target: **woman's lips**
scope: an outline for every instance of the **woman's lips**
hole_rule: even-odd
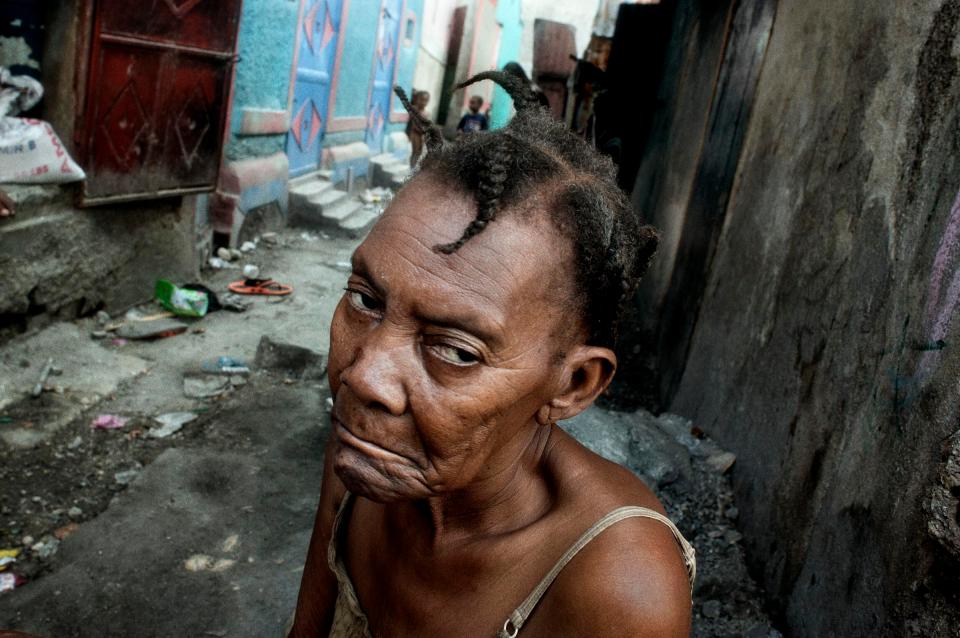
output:
[[[359,437],[352,432],[336,417],[332,417],[331,420],[333,424],[335,432],[340,442],[353,448],[361,452],[367,456],[394,462],[399,461],[409,465],[410,460],[405,457],[379,445]]]

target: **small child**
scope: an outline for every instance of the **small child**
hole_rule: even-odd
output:
[[[421,155],[423,147],[423,134],[421,130],[413,124],[413,119],[407,121],[406,134],[411,143],[410,167],[415,167]],[[424,118],[428,118],[426,108],[430,98],[430,92],[423,90],[413,92],[411,102],[413,106]]]
[[[487,115],[479,113],[484,103],[484,98],[478,95],[473,95],[469,101],[469,112],[462,117],[457,127],[458,135],[462,135],[479,131],[486,131],[489,127],[489,121]]]

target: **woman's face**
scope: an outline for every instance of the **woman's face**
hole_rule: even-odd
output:
[[[494,222],[453,255],[438,254],[432,246],[456,240],[475,215],[474,199],[452,191],[428,175],[420,175],[400,193],[353,256],[353,272],[332,321],[328,379],[336,401],[333,409],[334,469],[350,491],[381,502],[426,498],[458,490],[511,469],[535,434],[537,411],[554,397],[559,381],[558,355],[575,336],[578,318],[564,314],[572,277],[570,245],[555,232],[543,214],[509,214]]]

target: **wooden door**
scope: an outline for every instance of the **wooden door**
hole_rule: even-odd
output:
[[[300,31],[291,126],[287,138],[286,149],[289,159],[291,176],[301,175],[317,169],[320,161],[323,136],[329,117],[331,86],[341,28],[343,0],[305,0],[299,26]]]
[[[127,0],[96,0],[85,112],[78,135],[81,159],[88,176],[83,188],[82,203],[90,204],[160,197],[212,190],[217,180],[226,125],[242,0],[158,0],[147,3],[134,3]]]

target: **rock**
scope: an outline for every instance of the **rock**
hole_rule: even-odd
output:
[[[35,540],[34,537],[27,535],[22,538],[21,543],[24,546],[29,547],[33,545]]]
[[[707,465],[716,472],[723,474],[727,472],[732,467],[736,460],[736,456],[730,452],[722,452],[709,456],[706,460]]]
[[[707,600],[701,604],[701,613],[705,618],[716,619],[720,617],[721,605],[719,601],[715,600]]]
[[[220,259],[227,262],[234,261],[230,250],[224,247],[219,247],[215,255]]]
[[[78,519],[82,517],[83,513],[82,509],[76,506],[73,506],[68,510],[67,514],[70,519]]]
[[[108,337],[109,333],[103,330],[95,330],[91,332],[91,337],[94,339],[104,339]]]
[[[111,316],[103,310],[101,310],[96,313],[95,317],[95,321],[98,328],[102,328],[108,325],[111,321]]]
[[[246,241],[242,243],[240,250],[243,253],[250,253],[256,251],[256,244],[250,241]]]
[[[279,244],[279,238],[276,232],[266,232],[261,235],[260,238],[264,243],[268,245],[275,246]]]
[[[190,398],[209,398],[218,396],[226,392],[230,387],[230,382],[228,377],[223,377],[207,375],[186,375],[183,380],[184,395]]]
[[[306,347],[275,341],[266,335],[261,338],[254,360],[254,366],[259,369],[277,371],[281,372],[289,376],[307,379],[322,379],[326,372],[326,357]]]
[[[191,422],[197,418],[197,414],[190,412],[173,412],[155,416],[154,420],[159,423],[161,427],[151,429],[148,434],[148,438],[166,438],[179,431],[187,423]]]
[[[77,436],[68,444],[67,448],[70,450],[74,450],[78,448],[82,445],[83,441],[82,437]]]
[[[140,469],[132,469],[115,473],[114,476],[116,482],[121,485],[128,485],[140,475]]]
[[[52,536],[47,536],[40,542],[33,545],[30,549],[42,560],[48,560],[54,556],[58,549],[60,542]]]
[[[239,261],[242,257],[242,252],[237,249],[231,249],[229,252],[231,261]]]

